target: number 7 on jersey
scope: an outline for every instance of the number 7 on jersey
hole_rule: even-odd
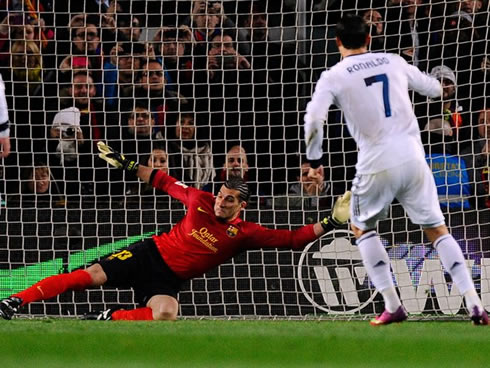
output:
[[[389,98],[389,83],[387,75],[383,73],[366,78],[364,80],[367,87],[371,86],[373,83],[382,82],[383,84],[383,100],[384,104],[385,114],[386,118],[391,116],[391,110]]]

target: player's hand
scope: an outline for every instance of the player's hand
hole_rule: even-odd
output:
[[[337,199],[334,205],[331,216],[332,220],[341,225],[346,223],[350,218],[350,202],[352,193],[350,191],[346,191],[342,196]]]
[[[8,137],[1,137],[0,140],[0,158],[4,158],[8,156],[10,153],[11,146],[10,145],[10,138]]]
[[[346,191],[342,196],[337,199],[334,205],[331,215],[323,219],[321,222],[325,230],[329,229],[328,228],[327,224],[332,225],[335,229],[345,224],[349,220],[350,216],[350,201],[352,193],[350,191]]]
[[[137,162],[126,159],[124,155],[114,150],[103,142],[101,140],[96,144],[100,152],[99,157],[107,162],[112,166],[116,168],[123,169],[129,172],[134,173],[138,170],[138,164]]]

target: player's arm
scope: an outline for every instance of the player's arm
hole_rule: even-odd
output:
[[[9,137],[10,133],[9,126],[8,109],[5,92],[5,85],[0,74],[0,159],[8,156],[10,152],[10,139]]]
[[[440,82],[436,79],[426,74],[421,71],[416,67],[407,63],[404,59],[400,57],[402,63],[406,71],[408,78],[408,84],[409,88],[414,90],[422,95],[434,98],[442,96],[442,86]]]
[[[181,201],[186,204],[188,200],[189,191],[193,190],[161,170],[141,165],[135,161],[127,159],[124,155],[114,150],[103,142],[98,142],[97,145],[100,152],[99,157],[106,161],[112,166],[116,168],[122,169],[146,182],[150,184],[155,188],[166,192],[171,196]]]
[[[258,225],[253,234],[253,242],[251,242],[251,247],[268,247],[275,248],[285,247],[295,249],[301,249],[311,242],[328,232],[344,225],[350,217],[350,204],[351,192],[347,191],[344,195],[338,198],[330,216],[325,217],[322,221],[313,225],[307,225],[293,231],[287,230],[275,230],[262,227]]]
[[[306,148],[306,156],[311,165],[311,167],[315,169],[321,166],[323,154],[322,144],[323,142],[323,128],[324,122],[327,116],[328,110],[334,99],[331,82],[329,82],[328,72],[323,72],[315,88],[311,101],[307,104],[305,117],[304,118],[304,133]]]

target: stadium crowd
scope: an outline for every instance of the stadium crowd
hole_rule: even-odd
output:
[[[325,175],[313,182],[304,175],[308,168],[302,156],[301,135],[305,105],[322,70],[341,59],[334,45],[333,28],[342,12],[356,11],[372,26],[371,50],[395,52],[420,69],[439,79],[444,87],[443,98],[433,101],[414,94],[415,111],[419,120],[427,155],[438,181],[442,205],[450,209],[489,208],[490,107],[487,96],[490,79],[488,48],[489,13],[487,0],[410,0],[370,1],[371,8],[364,8],[356,1],[306,1],[309,24],[305,29],[307,41],[284,40],[295,21],[295,11],[288,2],[256,1],[160,1],[88,0],[82,1],[28,0],[22,1],[0,1],[0,70],[5,83],[11,126],[12,154],[4,160],[5,193],[14,201],[22,197],[22,204],[48,197],[53,206],[77,205],[81,198],[98,202],[153,194],[153,189],[137,183],[136,179],[108,169],[106,163],[97,158],[97,142],[104,141],[130,158],[163,170],[197,188],[212,191],[230,175],[240,175],[251,184],[257,205],[268,206],[276,195],[304,196],[304,200],[294,202],[303,207],[331,206],[331,198],[349,188],[356,159],[355,144],[341,124],[343,116],[334,108],[328,116],[328,152]]]

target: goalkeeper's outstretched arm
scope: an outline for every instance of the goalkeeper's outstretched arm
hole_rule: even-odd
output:
[[[150,183],[150,179],[152,174],[155,169],[153,168],[141,165],[138,165],[138,169],[136,173],[136,176],[142,180],[147,183]]]
[[[97,146],[100,152],[99,157],[107,162],[112,166],[116,168],[122,169],[130,173],[135,175],[145,182],[149,183],[151,179],[152,173],[154,169],[146,166],[141,165],[134,161],[126,159],[124,155],[116,151],[109,146],[102,142],[98,142]]]

